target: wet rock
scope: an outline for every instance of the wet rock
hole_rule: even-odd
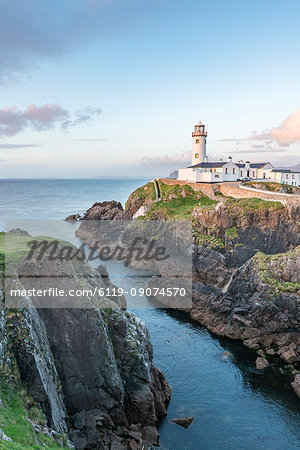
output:
[[[158,445],[159,435],[159,434],[156,428],[152,426],[146,426],[141,429],[143,440],[151,444],[152,445]]]
[[[138,450],[140,447],[138,443],[137,444],[136,440],[132,439],[129,441],[128,448],[131,450]]]
[[[87,448],[88,442],[86,438],[87,437],[81,436],[75,436],[73,440],[74,445],[76,449],[83,449]]]
[[[290,349],[282,353],[281,354],[282,359],[283,359],[288,363],[293,363],[297,361],[299,359],[294,350],[290,348]]]
[[[298,372],[295,377],[293,382],[291,383],[294,390],[297,396],[300,398],[300,375]]]
[[[194,419],[194,417],[183,417],[185,418],[173,419],[171,421],[177,424],[182,427],[186,428],[186,429],[190,426]]]
[[[9,234],[10,233],[25,235],[30,236],[28,232],[25,230],[23,230],[19,228],[17,228],[9,230]]]
[[[126,450],[126,447],[122,444],[119,442],[115,440],[114,440],[111,445],[110,450]]]
[[[120,202],[114,200],[112,201],[97,202],[92,205],[92,207],[87,210],[81,220],[110,220],[119,219],[123,218],[123,214],[124,210]]]
[[[129,430],[128,435],[134,439],[138,441],[142,438],[142,433],[138,431],[133,431]]]
[[[272,348],[268,349],[267,348],[266,352],[268,355],[272,355],[271,356],[276,354],[275,350]]]
[[[267,359],[259,357],[258,357],[255,362],[256,366],[257,369],[260,370],[264,370],[267,366],[268,368],[269,363],[268,363]]]
[[[197,276],[197,280],[201,281],[207,284],[222,287],[228,282],[232,274],[234,269],[229,267],[227,259],[225,255],[217,251],[203,245],[198,247],[194,254],[193,263],[196,270]]]
[[[81,216],[78,214],[72,214],[74,215],[70,215],[66,217],[65,221],[74,222],[78,221],[79,219],[80,221]]]
[[[83,411],[75,415],[73,419],[74,419],[74,424],[75,428],[80,429],[82,429],[85,425],[85,412]]]
[[[131,424],[129,427],[130,430],[135,431],[139,431],[141,429],[141,425],[140,423],[138,424]]]

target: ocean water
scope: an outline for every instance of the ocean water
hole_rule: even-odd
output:
[[[18,219],[63,220],[68,215],[77,213],[81,214],[89,208],[95,202],[107,200],[115,200],[119,201],[124,205],[129,195],[133,190],[149,181],[145,179],[38,179],[0,179],[0,219],[2,227],[5,220],[12,219]]]
[[[146,298],[142,299],[143,307],[137,308],[135,299],[127,296],[129,309],[146,322],[154,348],[154,358],[156,365],[163,370],[173,390],[167,417],[160,424],[160,443],[162,447],[172,449],[210,450],[233,449],[261,449],[279,450],[300,448],[300,402],[293,392],[290,386],[283,377],[272,375],[263,375],[255,369],[256,354],[245,347],[239,342],[214,336],[182,312],[161,308]],[[124,204],[130,193],[136,188],[148,181],[143,179],[101,180],[0,180],[0,220],[3,227],[7,219],[29,220],[36,219],[63,219],[70,214],[83,212],[95,202],[115,199]],[[124,267],[121,263],[110,261],[107,266],[112,282],[129,291],[131,287],[142,287],[144,281],[134,269]],[[195,419],[187,431],[170,421],[171,419],[192,415]],[[61,231],[74,234],[77,224],[64,224]],[[229,359],[222,356],[225,350],[230,352]]]

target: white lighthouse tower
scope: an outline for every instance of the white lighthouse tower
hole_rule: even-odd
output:
[[[194,131],[192,134],[193,143],[192,144],[192,165],[198,164],[205,161],[206,153],[206,143],[207,133],[205,130],[205,125],[200,122],[194,126]]]

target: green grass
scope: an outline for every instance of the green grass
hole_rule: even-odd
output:
[[[231,239],[236,239],[238,236],[238,231],[236,227],[237,226],[234,226],[225,230],[225,234],[226,238]]]
[[[277,294],[280,292],[295,293],[300,292],[300,282],[288,282],[274,275],[270,269],[271,265],[276,266],[276,275],[281,273],[282,275],[285,271],[285,265],[288,260],[292,260],[295,265],[295,271],[296,269],[296,261],[300,254],[300,247],[297,247],[295,250],[285,253],[273,255],[266,255],[262,252],[258,252],[253,258],[256,266],[259,273],[260,278],[263,283],[270,285],[272,293]]]
[[[189,197],[185,198],[181,197],[167,202],[162,201],[152,204],[145,216],[150,219],[154,218],[158,215],[168,219],[180,220],[192,218],[192,212],[195,207],[211,208],[215,206],[217,202],[208,198],[204,197],[197,199],[193,197]]]
[[[265,190],[271,192],[282,192],[286,193],[295,194],[299,193],[300,191],[299,187],[270,181],[269,182],[265,182],[251,181],[253,182],[248,182],[244,185],[249,186],[254,188],[259,189]]]
[[[201,245],[205,242],[211,247],[214,248],[224,248],[225,246],[225,244],[222,239],[216,236],[212,235],[199,234],[195,236],[198,244]]]
[[[37,418],[36,408],[34,405],[34,401],[27,396],[24,389],[18,389],[14,386],[0,382],[0,395],[3,405],[0,409],[0,427],[5,434],[12,439],[13,443],[6,441],[0,441],[0,449],[18,450],[21,449],[31,449],[52,448],[61,449],[59,442],[54,441],[48,436],[42,433],[36,433],[31,424],[27,421],[26,417],[30,417],[35,423],[40,423],[36,420]],[[45,418],[39,409],[39,416],[44,423]],[[35,435],[40,443],[38,446],[35,441]],[[29,411],[27,406],[31,406]],[[30,410],[35,412],[31,414]]]
[[[16,264],[29,254],[31,248],[28,245],[28,243],[34,240],[40,242],[46,240],[49,244],[54,241],[59,241],[59,246],[66,246],[75,248],[73,245],[66,241],[62,241],[62,240],[51,237],[39,236],[29,236],[20,234],[12,233],[8,233],[0,232],[0,271],[4,269],[5,264],[9,263],[14,265]],[[51,253],[52,247],[46,251],[46,255],[47,254]],[[41,250],[37,249],[34,255],[38,255]],[[56,252],[59,253],[59,250]]]
[[[229,210],[235,210],[250,211],[271,209],[272,210],[280,210],[284,208],[284,206],[281,202],[277,201],[268,201],[258,198],[251,198],[229,199],[225,201],[225,207]]]
[[[188,185],[179,185],[181,184],[168,185],[159,180],[158,182],[160,190],[161,198],[164,200],[169,200],[169,195],[176,196],[179,198],[187,198],[189,197],[198,198],[203,196],[202,192],[198,191],[196,192]]]
[[[153,182],[150,182],[145,185],[138,188],[130,194],[130,195],[125,205],[125,211],[134,201],[138,200],[142,203],[146,200],[154,201],[156,197],[155,189],[154,184]]]

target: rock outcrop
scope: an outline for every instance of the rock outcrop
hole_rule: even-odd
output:
[[[96,202],[83,215],[82,220],[105,220],[122,219],[124,215],[124,211],[121,203],[113,200],[113,201]]]
[[[229,199],[220,196],[220,202],[215,205],[195,207],[191,214],[194,230],[194,240],[191,244],[193,256],[193,291],[192,306],[188,308],[176,304],[174,307],[186,310],[193,318],[216,334],[242,340],[246,346],[262,352],[258,365],[266,368],[274,359],[282,362],[287,373],[291,373],[292,368],[298,370],[300,362],[300,337],[299,286],[300,260],[299,252],[300,238],[300,204],[287,207],[277,201],[266,201],[256,198]],[[140,207],[146,203],[142,187],[129,197],[128,205]],[[93,243],[92,233],[86,233],[83,228],[78,235],[89,244]],[[158,294],[158,300],[170,307],[170,299]],[[160,215],[151,217],[163,219],[163,213],[160,209]],[[165,198],[164,202],[172,202],[174,198]]]
[[[0,379],[23,385],[47,418],[48,426],[60,433],[67,433],[70,444],[77,448],[118,448],[137,448],[142,445],[146,448],[158,444],[157,423],[164,416],[171,394],[171,390],[163,374],[153,363],[153,351],[148,332],[143,322],[133,315],[119,308],[115,302],[96,293],[88,296],[84,307],[65,307],[64,300],[46,297],[42,306],[33,296],[22,297],[22,309],[5,309],[0,306]],[[15,275],[10,282],[10,288],[29,290],[33,288],[49,287],[52,281],[57,288],[79,289],[89,288],[91,292],[98,292],[98,288],[105,288],[110,282],[103,270],[97,271],[91,268],[83,261],[56,260],[51,262],[51,277],[42,276],[41,262],[34,258],[30,263],[30,277],[24,276],[24,261],[19,261]],[[46,263],[45,271],[50,270]]]

